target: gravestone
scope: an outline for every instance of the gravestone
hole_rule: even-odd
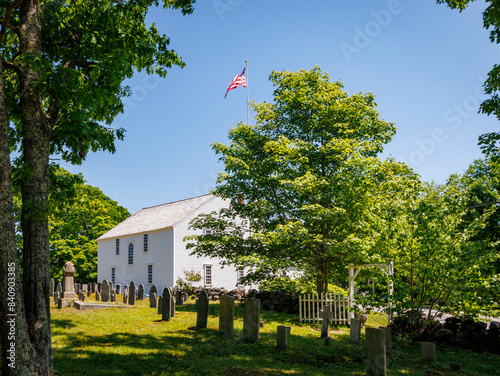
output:
[[[57,291],[55,291],[53,295],[54,301],[54,302],[57,306],[59,298],[60,294],[59,296],[60,293]]]
[[[179,290],[177,290],[176,295],[176,305],[183,305],[183,295],[181,291]]]
[[[157,286],[153,284],[150,289],[149,295],[151,296],[153,293],[157,293],[156,294],[158,298],[159,293],[158,295],[158,290]]]
[[[56,291],[60,294],[62,294],[62,286],[61,282],[58,282],[57,284]]]
[[[188,295],[185,291],[184,293],[182,293],[183,302],[186,302],[188,299]]]
[[[450,362],[450,370],[453,371],[461,371],[462,367],[462,364],[457,362]]]
[[[365,332],[366,340],[366,354],[367,358],[366,365],[366,376],[386,376],[386,360],[385,337],[385,333],[382,329],[370,328],[366,328]]]
[[[320,318],[322,318],[322,325],[321,338],[325,338],[329,337],[330,325],[331,320],[333,320],[333,313],[331,310],[331,306],[327,304],[324,308],[324,310],[320,311]]]
[[[421,359],[427,361],[435,362],[436,360],[436,345],[435,343],[427,342],[422,342],[421,345]]]
[[[172,301],[171,290],[167,287],[165,287],[163,291],[162,300],[162,321],[169,321],[171,318],[171,307]]]
[[[129,287],[128,305],[135,305],[136,293],[135,282],[133,281],[131,281]]]
[[[208,315],[209,309],[209,299],[207,291],[203,290],[200,293],[199,299],[197,301],[197,322],[196,326],[199,328],[207,328]]]
[[[279,349],[286,350],[288,346],[287,340],[289,335],[291,331],[291,327],[286,326],[282,325],[278,325],[280,326],[277,326],[277,346]]]
[[[173,294],[171,297],[170,314],[171,318],[174,317],[175,317],[175,300]]]
[[[220,307],[219,326],[219,330],[222,334],[227,336],[232,337],[234,332],[234,298],[226,295],[220,296]]]
[[[90,297],[91,296],[91,292],[89,289],[87,292],[87,297]]]
[[[389,355],[391,353],[392,341],[392,332],[391,328],[381,326],[378,328],[384,330],[385,334],[386,351]]]
[[[119,295],[121,294],[121,284],[117,284],[116,287],[116,294]]]
[[[81,291],[78,295],[79,300],[83,302],[84,302],[86,298],[85,293],[84,295]]]
[[[100,294],[102,292],[101,287],[101,283],[97,283],[97,292],[98,290]]]
[[[108,302],[110,299],[110,288],[109,284],[107,280],[103,280],[102,284],[101,285],[101,301],[104,302]]]
[[[162,314],[162,298],[163,300],[162,296],[159,296],[158,299],[158,314]]]
[[[255,298],[246,299],[244,305],[244,311],[243,334],[243,339],[245,342],[256,343],[258,342],[259,336],[260,309],[260,300]]]
[[[125,285],[123,290],[123,294],[126,294],[128,298],[129,292],[129,286],[127,285]]]
[[[157,295],[155,291],[154,293],[150,294],[149,298],[150,302],[150,308],[157,308]]]
[[[352,318],[350,321],[350,343],[355,344],[359,344],[360,342],[361,328],[361,320]]]
[[[49,296],[52,297],[55,291],[55,283],[53,278],[50,279]]]
[[[124,293],[123,296],[123,303],[126,304],[127,304],[128,300],[128,295]]]
[[[63,268],[63,286],[62,284],[63,291],[60,295],[60,298],[58,303],[58,307],[61,308],[71,306],[73,301],[77,299],[77,296],[75,292],[74,274],[76,272],[71,262],[66,262]]]
[[[78,283],[74,283],[74,290],[76,295],[78,295],[80,291],[80,285]]]
[[[114,291],[114,289],[110,294],[110,302],[116,302],[116,295]]]
[[[137,299],[139,300],[143,300],[144,298],[144,285],[142,284],[140,284],[138,288],[138,295]]]
[[[101,295],[98,290],[97,292],[96,290],[96,299],[95,297],[96,301],[101,301]]]

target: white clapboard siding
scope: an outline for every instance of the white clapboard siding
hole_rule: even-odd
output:
[[[308,294],[300,295],[299,300],[299,314],[300,322],[315,322],[320,323],[322,320],[320,313],[326,305],[332,305],[333,317],[332,323],[337,324],[348,324],[349,320],[348,305],[348,298],[342,295],[327,293],[322,293],[320,294]]]

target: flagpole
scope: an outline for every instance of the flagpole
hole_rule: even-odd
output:
[[[247,102],[247,125],[249,125],[249,97],[248,72],[248,60],[245,60],[246,65],[245,70],[246,79],[245,77],[246,84]]]

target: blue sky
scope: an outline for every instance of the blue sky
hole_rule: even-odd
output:
[[[489,41],[489,34],[482,26],[482,13],[486,6],[483,1],[477,1],[460,13],[432,0],[338,1],[252,0],[199,0],[192,16],[182,16],[179,11],[152,10],[149,22],[154,22],[160,31],[171,38],[171,45],[188,65],[183,70],[174,66],[165,80],[139,73],[128,82],[134,94],[125,100],[125,113],[115,120],[113,126],[127,129],[125,140],[116,144],[117,152],[113,154],[97,152],[89,155],[82,166],[63,166],[73,172],[82,172],[86,180],[133,213],[142,208],[204,194],[214,187],[217,174],[224,168],[211,148],[213,142],[227,143],[228,130],[246,119],[246,91],[241,87],[231,91],[225,100],[224,95],[230,82],[243,68],[248,58],[250,99],[257,102],[272,101],[273,88],[268,79],[271,71],[310,69],[317,65],[334,80],[341,80],[349,93],[374,92],[381,118],[396,123],[397,133],[381,156],[391,156],[410,165],[425,179],[443,183],[450,174],[463,171],[474,159],[482,157],[476,139],[482,133],[499,130],[498,119],[477,113],[479,105],[485,97],[481,88],[487,74],[498,61],[498,46]]]

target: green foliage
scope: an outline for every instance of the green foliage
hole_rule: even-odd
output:
[[[184,274],[184,279],[180,277],[177,279],[176,284],[187,291],[188,293],[192,293],[193,289],[192,284],[201,281],[202,277],[201,273],[193,270],[193,269],[189,270],[183,270]]]
[[[317,289],[316,283],[313,281],[305,279],[294,279],[287,277],[277,277],[260,282],[259,287],[259,291],[284,291],[297,294],[297,295],[304,294],[312,294],[316,293]],[[347,296],[347,292],[343,289],[335,285],[329,284],[328,288],[328,292],[342,295]]]
[[[212,235],[188,237],[194,254],[216,256],[230,264],[247,266],[252,270],[245,279],[258,281],[282,274],[292,266],[312,274],[319,292],[326,291],[332,275],[345,276],[345,264],[366,258],[374,234],[370,228],[381,201],[377,194],[379,184],[400,167],[393,161],[382,162],[375,157],[395,133],[394,125],[380,119],[372,93],[350,95],[344,91],[342,82],[331,82],[328,76],[317,67],[309,71],[287,72],[271,72],[270,79],[275,87],[273,103],[252,104],[257,124],[253,126],[240,123],[229,132],[230,146],[214,143],[213,148],[225,165],[225,171],[219,175],[218,184],[213,193],[232,202],[231,207],[220,212],[199,216],[190,224],[193,229],[212,228]],[[237,203],[240,196],[244,197],[245,205]]]

